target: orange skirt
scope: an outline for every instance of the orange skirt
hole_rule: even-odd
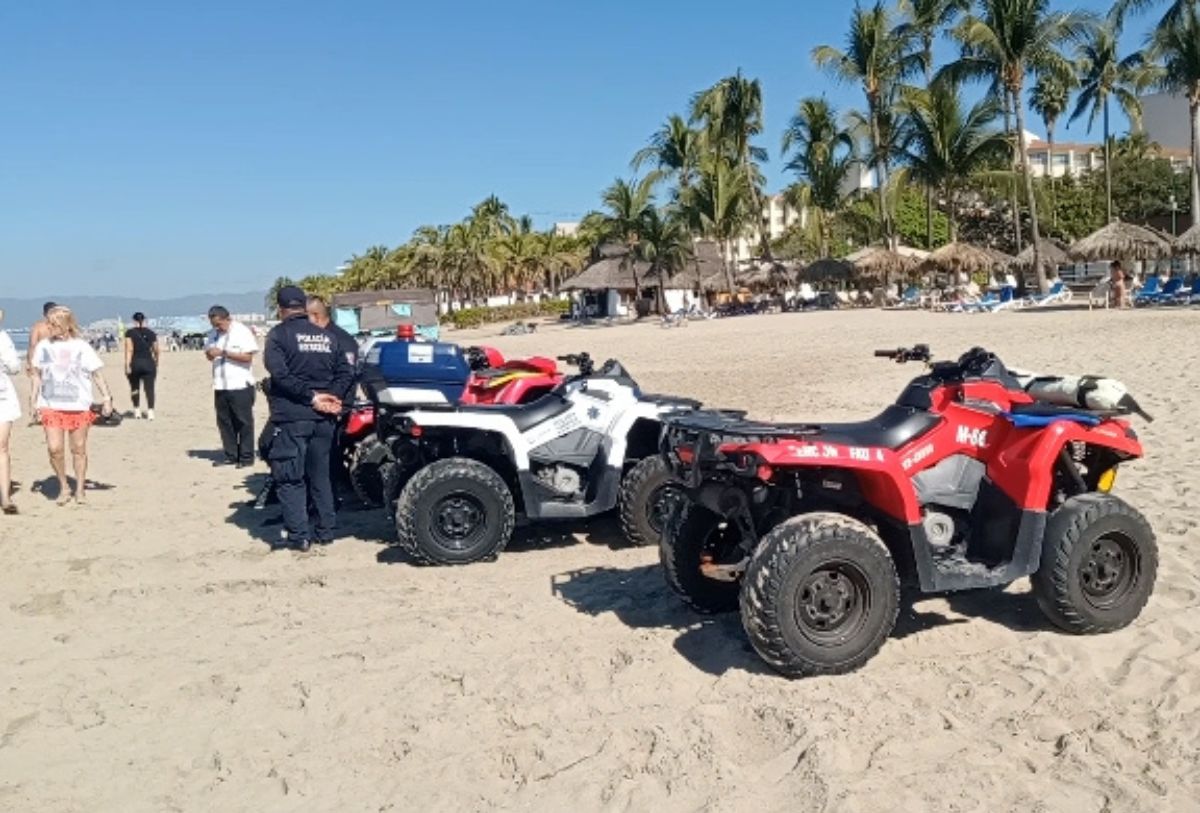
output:
[[[62,411],[47,408],[43,408],[38,412],[43,426],[70,432],[75,431],[92,425],[96,417],[95,413],[91,411]]]

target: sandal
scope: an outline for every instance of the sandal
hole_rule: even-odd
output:
[[[19,514],[19,510],[15,504],[10,503],[0,507],[0,513],[11,516]]]

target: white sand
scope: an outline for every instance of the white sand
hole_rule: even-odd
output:
[[[60,508],[28,487],[49,474],[40,436],[22,427],[13,441],[22,517],[0,519],[0,803],[2,811],[418,810],[1167,811],[1200,809],[1200,478],[1196,466],[1200,314],[1194,311],[956,316],[869,311],[738,318],[665,331],[656,326],[551,330],[492,343],[511,353],[586,351],[620,358],[648,390],[688,395],[776,419],[868,416],[890,400],[917,370],[873,360],[871,349],[928,340],[943,357],[983,343],[1019,367],[1112,375],[1125,380],[1158,422],[1140,426],[1149,458],[1124,469],[1117,491],[1151,517],[1163,552],[1157,589],[1142,619],[1126,631],[1088,639],[1048,629],[1022,582],[1007,591],[919,601],[875,659],[854,675],[792,682],[767,671],[746,643],[736,615],[706,621],[686,611],[663,584],[655,550],[615,548],[613,523],[601,521],[545,542],[518,542],[495,563],[441,570],[396,563],[381,541],[393,534],[379,513],[352,511],[342,517],[351,537],[314,554],[266,553],[260,515],[246,510],[245,475],[188,455],[217,446],[204,361],[193,353],[166,357],[158,422],[94,430],[92,477],[112,488],[94,492],[90,508]]]

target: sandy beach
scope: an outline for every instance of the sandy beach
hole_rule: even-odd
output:
[[[1194,424],[1200,380],[1200,311],[1160,309],[1135,312],[1008,313],[972,316],[869,311],[786,314],[718,320],[665,331],[656,325],[546,329],[531,337],[495,338],[496,330],[453,335],[461,343],[490,342],[509,354],[580,352],[620,359],[647,390],[691,396],[767,419],[866,418],[892,399],[918,370],[872,359],[871,350],[926,341],[944,358],[981,343],[1023,369],[1111,375],[1126,382],[1157,422],[1137,425],[1149,456],[1123,470],[1117,492],[1148,515],[1162,548],[1158,588],[1134,626],[1106,637],[1072,637],[1050,629],[1021,581],[1007,590],[904,603],[896,633],[865,668],[849,676],[789,682],[768,670],[748,645],[736,615],[704,620],[685,609],[663,582],[654,549],[624,549],[611,519],[523,534],[496,563],[444,569],[411,567],[384,545],[394,534],[381,512],[358,510],[349,497],[338,543],[310,554],[269,553],[263,540],[278,533],[277,510],[251,511],[247,501],[265,474],[210,467],[217,441],[206,362],[198,353],[165,354],[157,420],[93,430],[91,506],[60,508],[33,487],[50,476],[40,432],[21,426],[12,441],[21,517],[0,517],[0,811],[704,810],[709,811],[1183,811],[1200,809],[1200,447]],[[129,408],[128,393],[110,355],[118,407]]]

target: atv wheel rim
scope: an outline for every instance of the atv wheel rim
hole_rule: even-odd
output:
[[[469,494],[452,494],[439,501],[435,506],[433,512],[434,521],[432,530],[440,545],[456,550],[461,550],[468,547],[485,523],[486,513],[481,503]]]
[[[682,496],[682,492],[676,487],[672,485],[664,485],[652,492],[647,502],[646,509],[646,516],[648,524],[655,533],[661,535],[671,511],[678,502]]]
[[[1122,534],[1109,534],[1095,540],[1081,561],[1079,573],[1081,587],[1088,602],[1098,609],[1106,609],[1119,605],[1132,590],[1137,579],[1139,560],[1137,550],[1132,540]]]
[[[798,628],[807,639],[821,646],[836,646],[844,643],[861,629],[867,618],[870,606],[870,593],[865,574],[857,567],[847,562],[839,562],[825,565],[809,574],[800,584],[797,591],[794,614]]]

